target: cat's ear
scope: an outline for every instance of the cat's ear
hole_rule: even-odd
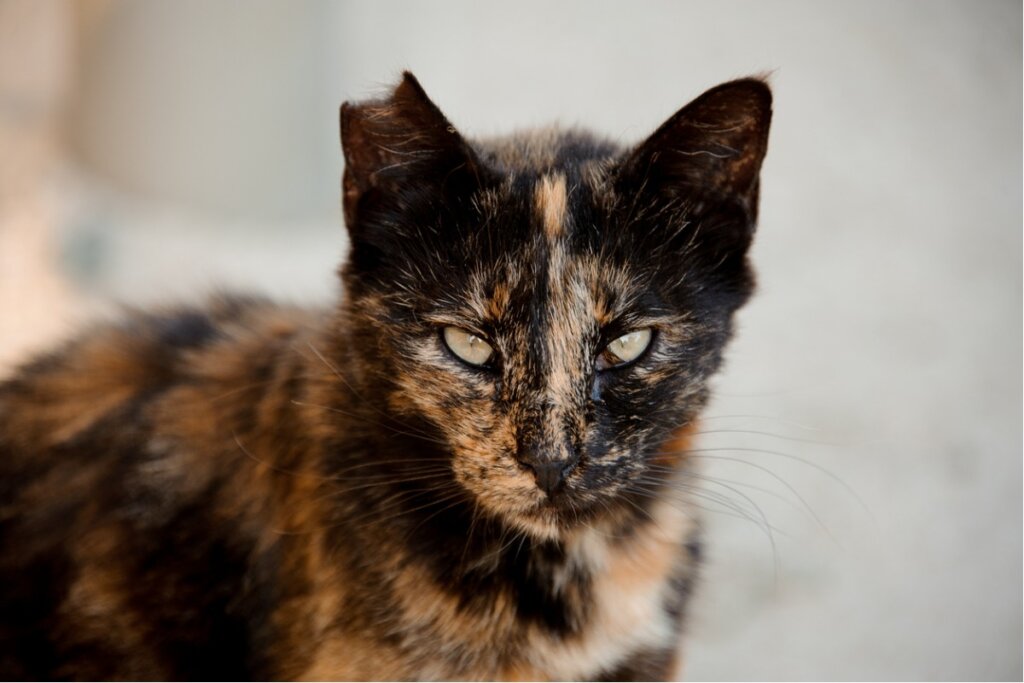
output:
[[[756,220],[760,168],[767,148],[772,99],[770,89],[763,80],[748,78],[725,83],[707,91],[668,119],[657,131],[628,154],[619,168],[618,189],[651,208],[653,213],[700,211],[711,219],[704,223],[720,224],[717,234],[708,234],[708,225],[704,226],[704,242],[721,242],[715,246],[721,250],[744,250],[749,243]],[[687,221],[700,216],[685,216]]]
[[[394,200],[393,194],[414,189],[433,192],[446,189],[442,185],[456,183],[461,179],[475,177],[479,165],[471,148],[431,100],[413,75],[406,71],[401,81],[388,97],[377,100],[343,104],[340,113],[341,138],[345,161],[343,184],[343,200],[345,219],[350,231],[357,225],[359,216],[365,205]]]

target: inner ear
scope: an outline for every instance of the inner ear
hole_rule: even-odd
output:
[[[756,209],[758,175],[766,151],[771,117],[771,91],[762,80],[748,78],[725,83],[706,92],[672,116],[626,158],[621,168],[620,182],[669,198],[685,195],[692,197],[736,199],[748,204],[752,211]]]
[[[351,232],[355,227],[364,204],[411,187],[429,187],[433,190],[444,189],[444,185],[466,177],[475,177],[479,172],[479,164],[471,148],[432,101],[412,74],[405,72],[401,81],[388,97],[377,100],[343,104],[340,113],[341,138],[345,161],[343,188],[345,220]]]

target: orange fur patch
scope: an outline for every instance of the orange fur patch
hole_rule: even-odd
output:
[[[672,435],[664,444],[659,453],[653,460],[657,465],[674,465],[685,459],[692,446],[699,428],[699,422],[692,422],[674,431]]]
[[[549,239],[555,239],[563,233],[567,206],[567,192],[565,176],[559,174],[544,176],[537,185],[535,197],[536,207],[541,216],[545,233]]]

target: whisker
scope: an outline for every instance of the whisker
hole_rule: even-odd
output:
[[[698,479],[715,484],[739,496],[748,504],[757,510],[761,518],[767,523],[767,517],[758,504],[748,495],[741,491],[737,488],[728,484],[710,477],[702,476],[696,473],[688,472],[686,476]],[[687,486],[683,484],[669,481],[664,484],[671,488],[679,488],[688,491],[707,491],[699,487]],[[785,500],[792,505],[794,504],[776,493],[769,491],[765,491]]]
[[[841,447],[843,444],[836,443],[790,436],[765,431],[744,429],[714,429],[712,430],[705,430],[696,432],[697,435],[726,434],[743,434],[765,436],[786,441],[816,445]]]
[[[236,432],[232,432],[232,436],[235,443],[243,454],[257,463],[270,469],[275,472],[295,477],[309,477],[323,481],[328,481],[329,478],[314,472],[304,472],[281,467],[275,464],[257,457],[243,444]]]
[[[767,522],[766,518],[760,520],[753,517],[741,510],[735,511],[729,506],[731,510],[725,510],[714,508],[709,508],[694,501],[692,497],[703,497],[696,495],[700,491],[694,490],[692,496],[687,497],[686,504],[691,505],[709,513],[722,515],[748,521],[764,533],[769,543],[772,552],[773,568],[773,580],[776,586],[778,582],[779,568],[778,551],[774,534],[777,533],[783,536],[789,536],[785,532]],[[644,489],[642,490],[633,490],[635,494],[658,500],[664,500],[663,495]],[[672,506],[679,510],[690,516],[686,509]],[[711,502],[723,503],[719,501],[708,500]],[[673,498],[668,499],[670,506]]]
[[[525,538],[525,534],[521,531],[507,527],[505,533],[504,531],[498,542],[499,547],[498,550],[487,555],[487,559],[496,556],[500,557],[512,544],[516,542],[516,536],[520,536]],[[505,544],[504,540],[507,535],[511,534],[512,538]],[[521,544],[524,538],[520,538],[520,542]]]
[[[374,526],[439,504],[458,499],[464,497],[461,491],[450,492],[446,495],[437,497],[428,502],[409,509],[400,509],[393,514],[380,516],[381,512],[394,510],[403,507],[404,502],[410,497],[421,493],[436,490],[429,488],[422,488],[411,490],[406,490],[388,498],[388,504],[383,506],[375,506],[362,515],[343,520],[331,526],[332,529],[341,526],[351,526],[356,531],[370,526]]]
[[[404,461],[400,460],[384,460],[372,464],[383,469],[386,466],[392,466],[392,470],[385,471],[353,474],[355,470],[366,468],[361,465],[355,465],[339,470],[332,480],[355,480],[381,478],[387,479],[398,475],[415,474],[423,472],[451,472],[447,461],[443,459],[421,461],[417,459],[410,459],[403,462],[416,464],[407,464],[401,467],[396,467]]]
[[[405,534],[407,538],[411,536],[425,523],[436,516],[454,507],[464,500],[458,491],[456,493],[441,500],[451,500],[452,502],[429,515],[423,519],[414,527]]]
[[[391,459],[358,463],[346,466],[340,469],[333,470],[335,473],[334,479],[341,478],[346,473],[361,469],[379,467],[409,464],[409,463],[430,464],[434,464],[440,467],[444,467],[448,462],[447,458],[440,456],[427,456],[423,457]]]
[[[821,465],[792,454],[771,450],[742,447],[735,448],[713,447],[714,448],[693,449],[687,452],[692,453],[733,452],[746,452],[770,455],[791,460],[805,465],[820,472],[844,488],[848,494],[852,496],[876,525],[877,521],[870,509],[863,500],[850,485],[837,475]]]
[[[786,481],[780,476],[768,468],[756,463],[751,462],[740,458],[734,458],[726,456],[721,456],[696,454],[691,457],[706,459],[714,459],[725,461],[741,463],[764,472],[773,478],[781,484],[795,496],[800,502],[802,506],[816,523],[832,541],[839,545],[837,540],[806,500],[797,490],[797,489]],[[728,451],[733,449],[721,449]]]
[[[647,521],[653,524],[663,533],[669,534],[664,528],[653,516],[649,511],[643,509],[627,497],[623,497],[622,500],[631,506]],[[667,501],[670,506],[686,515],[689,520],[695,523],[698,522],[697,518],[691,514],[690,510],[673,504],[673,499]],[[632,492],[645,497],[655,500],[660,500],[663,498],[653,492],[638,488]]]
[[[714,502],[724,506],[746,519],[756,524],[766,530],[774,530],[785,535],[786,534],[769,523],[762,509],[750,500],[752,508],[748,510],[725,496],[697,487],[687,487],[686,491],[680,491],[681,498],[669,498],[684,503],[692,503],[692,497],[699,497],[710,502]],[[656,499],[665,495],[665,491],[647,486],[641,489]],[[751,515],[754,511],[758,514],[757,518]]]
[[[685,471],[685,477],[722,485],[731,485],[746,488],[772,497],[798,510],[803,514],[804,511],[802,507],[785,496],[776,491],[746,482],[733,479],[725,479],[691,471]],[[647,463],[648,470],[672,474],[678,472],[675,468]],[[671,481],[666,480],[666,485],[670,486],[674,485]],[[737,491],[738,495],[742,493]]]
[[[460,570],[464,569],[465,565],[466,556],[472,541],[477,522],[478,522],[480,515],[476,504],[474,503],[471,507],[471,520],[466,542],[463,547],[463,551],[458,564]]]
[[[362,483],[356,486],[345,487],[334,490],[326,497],[340,496],[364,489],[392,484],[400,484],[418,481],[430,481],[448,478],[448,473],[439,472],[437,473],[394,479],[387,479],[366,483]]]
[[[375,519],[374,524],[380,523],[394,519],[398,517],[432,507],[440,503],[450,501],[454,501],[453,503],[439,510],[429,517],[419,523],[420,524],[443,511],[452,507],[461,500],[464,500],[464,495],[462,491],[455,491],[444,496],[439,497],[431,501],[408,510],[403,510],[395,514]]]
[[[769,415],[751,414],[722,414],[720,415],[703,415],[698,418],[696,422],[705,422],[732,419],[756,419],[775,422],[806,431],[821,431],[819,428],[806,425],[787,419]]]

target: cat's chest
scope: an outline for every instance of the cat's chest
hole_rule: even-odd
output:
[[[577,632],[569,637],[556,636],[537,628],[530,629],[527,647],[523,654],[527,662],[535,666],[534,673],[553,680],[591,679],[614,669],[633,654],[674,648],[678,637],[677,623],[671,607],[677,599],[678,582],[674,578],[694,570],[683,550],[683,540],[692,532],[693,522],[683,511],[666,504],[654,508],[651,523],[628,539],[613,539],[596,530],[587,530],[574,549],[574,560],[590,571],[591,581],[586,618]]]
[[[377,678],[435,680],[591,680],[614,670],[636,654],[675,649],[678,632],[677,614],[672,612],[678,600],[679,578],[694,570],[683,546],[696,527],[690,516],[674,501],[653,506],[649,523],[622,538],[604,530],[590,529],[577,535],[567,546],[564,566],[547,577],[552,593],[543,610],[568,609],[563,627],[554,627],[549,613],[524,615],[524,603],[536,603],[538,586],[488,591],[479,587],[478,601],[463,593],[471,588],[443,585],[418,562],[404,561],[390,568],[387,639],[331,629],[303,678]],[[573,584],[581,575],[586,577],[584,584]]]

